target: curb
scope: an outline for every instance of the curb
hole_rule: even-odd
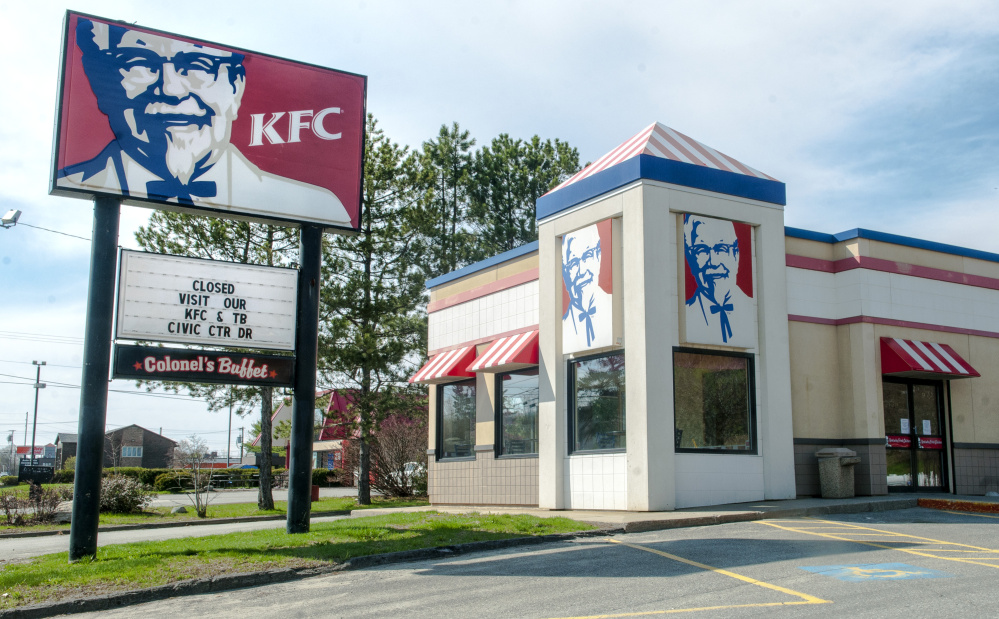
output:
[[[270,516],[257,516],[222,518],[217,518],[202,520],[188,520],[173,522],[109,525],[98,528],[98,533],[120,531],[182,527],[264,521],[285,520],[287,515],[272,515]],[[59,529],[46,531],[28,532],[0,533],[0,540],[17,538],[68,535],[69,529]],[[310,518],[337,516],[349,516],[354,510],[337,510],[335,511],[311,512]]]
[[[964,501],[941,499],[919,498],[918,503],[919,507],[923,507],[940,510],[970,512],[973,513],[992,513],[999,514],[999,503],[995,502],[990,502]]]
[[[466,553],[558,542],[570,541],[577,538],[623,533],[623,529],[596,529],[577,533],[493,540],[433,548],[372,555],[354,558],[339,564],[306,568],[287,568],[240,574],[224,575],[212,578],[187,580],[155,587],[87,598],[47,603],[4,610],[0,610],[0,619],[33,619],[58,615],[111,610],[131,605],[183,596],[227,591],[244,588],[285,582],[344,571],[349,571],[389,564],[458,556]]]

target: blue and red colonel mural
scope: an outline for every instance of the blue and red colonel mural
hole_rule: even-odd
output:
[[[711,344],[747,348],[755,348],[757,341],[757,311],[753,288],[753,262],[752,229],[749,224],[691,214],[683,214],[683,227],[685,270],[685,339],[688,343]]]
[[[242,218],[314,223],[329,227],[358,228],[366,86],[365,77],[263,55],[75,13],[67,13],[61,96],[51,193],[84,197],[101,194],[120,196],[129,203],[153,203],[158,209],[203,209]]]

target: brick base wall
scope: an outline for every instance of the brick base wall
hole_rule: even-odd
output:
[[[862,461],[854,466],[855,484],[855,492],[857,496],[887,495],[887,468],[885,447],[881,444],[850,444],[849,440],[842,444],[808,443],[806,438],[800,444],[797,439],[794,445],[796,492],[798,496],[821,496],[818,463],[815,453],[822,449],[832,447],[844,447],[856,452]]]
[[[494,451],[477,451],[475,460],[437,461],[433,455],[428,457],[428,490],[431,504],[538,506],[538,457],[518,458],[494,458]]]
[[[954,448],[954,474],[956,494],[971,495],[984,495],[988,492],[999,492],[999,448]]]

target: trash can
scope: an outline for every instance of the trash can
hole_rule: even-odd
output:
[[[826,448],[816,452],[819,468],[819,474],[822,498],[850,498],[855,496],[854,471],[854,466],[859,463],[860,459],[854,451],[844,448]]]
[[[317,485],[311,485],[311,502],[315,502],[319,500],[319,493],[320,487]]]

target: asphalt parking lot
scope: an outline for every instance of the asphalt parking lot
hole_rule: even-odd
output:
[[[457,556],[452,559],[404,563],[210,595],[166,600],[104,613],[110,615],[214,617],[247,613],[307,617],[545,617],[554,618],[655,616],[680,613],[702,617],[813,616],[872,617],[979,617],[999,615],[999,516],[914,509],[823,517],[756,521],[662,531],[581,538],[570,542]]]

